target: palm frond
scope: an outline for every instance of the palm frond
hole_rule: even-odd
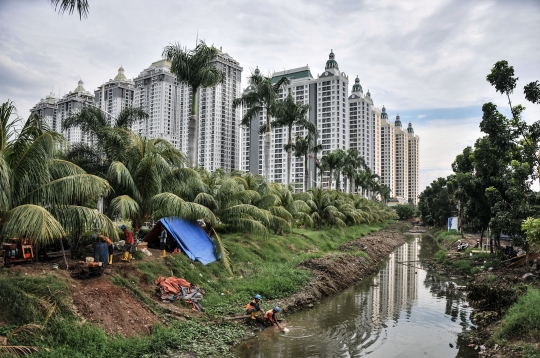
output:
[[[81,21],[84,16],[85,19],[88,15],[89,7],[88,0],[50,0],[53,5],[54,5],[56,10],[61,14],[65,13],[66,11],[71,15],[75,10],[79,14]]]
[[[219,253],[225,267],[231,276],[232,275],[233,275],[228,254],[228,252],[225,247],[221,239],[213,227],[212,226],[212,230],[216,239],[218,248],[219,248]]]
[[[48,166],[49,171],[53,180],[69,176],[83,174],[87,174],[84,170],[75,164],[71,162],[66,160],[57,159],[53,159],[49,161]]]
[[[213,210],[217,208],[217,203],[213,195],[206,193],[199,193],[196,197],[194,201],[196,203],[204,206],[210,209],[211,210]]]
[[[107,174],[107,177],[112,184],[117,186],[120,188],[125,190],[130,193],[133,198],[138,201],[142,199],[136,184],[129,170],[124,164],[120,162],[115,161],[110,164]]]
[[[217,220],[211,210],[201,204],[187,202],[174,194],[166,192],[167,193],[161,193],[154,196],[149,200],[149,205],[158,217],[163,217],[176,216],[188,220],[194,221],[200,219],[202,219],[213,227],[217,224]]]
[[[39,347],[35,346],[7,346],[0,345],[0,356],[2,357],[6,356],[21,357],[33,354],[34,353],[39,352]]]
[[[51,213],[41,206],[26,204],[14,208],[7,212],[2,231],[3,237],[26,237],[30,239],[35,240],[39,243],[45,244],[50,243],[65,236],[65,232],[62,226]]]
[[[65,205],[77,203],[85,203],[92,200],[97,200],[100,196],[104,196],[112,189],[106,180],[90,174],[76,174],[54,180],[40,186],[36,189],[26,195],[20,202],[33,204],[57,206],[58,205]]]
[[[128,218],[133,219],[139,214],[140,210],[139,204],[133,199],[127,195],[116,196],[110,203],[109,206],[109,212],[112,218],[117,218],[126,219]]]
[[[63,206],[51,208],[51,212],[63,226],[66,232],[72,235],[78,235],[86,231],[100,232],[108,236],[111,240],[116,241],[118,240],[118,234],[114,224],[106,215],[102,214],[97,210],[83,206],[71,205],[65,205]]]

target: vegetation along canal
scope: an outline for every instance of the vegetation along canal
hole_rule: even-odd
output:
[[[459,338],[458,334],[473,327],[469,319],[470,313],[464,294],[455,287],[461,284],[455,280],[443,277],[429,267],[429,260],[439,248],[430,236],[415,236],[412,240],[395,250],[382,265],[378,273],[366,279],[360,284],[340,294],[322,302],[314,308],[286,316],[288,332],[284,334],[271,328],[258,333],[256,337],[242,343],[234,352],[237,357],[358,357],[460,357],[464,358],[477,357],[477,351],[469,347]]]

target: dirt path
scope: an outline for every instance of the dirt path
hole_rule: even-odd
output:
[[[320,258],[303,261],[300,265],[314,272],[314,279],[300,292],[278,303],[285,311],[290,312],[311,307],[322,298],[342,291],[373,273],[377,270],[377,264],[383,260],[396,248],[405,242],[407,238],[403,235],[404,223],[396,223],[383,230],[357,239],[340,246],[339,249],[348,253],[331,254]],[[366,253],[368,257],[359,255],[358,250]]]

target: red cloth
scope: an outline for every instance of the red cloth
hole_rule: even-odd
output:
[[[125,243],[128,244],[132,244],[134,243],[134,239],[132,233],[130,231],[126,230],[124,230],[125,239]]]

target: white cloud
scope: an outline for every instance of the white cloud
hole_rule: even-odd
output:
[[[465,147],[474,145],[476,139],[482,135],[479,128],[480,118],[458,119],[439,119],[421,122],[415,125],[415,133],[420,133],[421,137],[420,142],[420,192],[433,181],[439,177],[444,177],[452,173],[451,164],[457,155],[461,153]]]

